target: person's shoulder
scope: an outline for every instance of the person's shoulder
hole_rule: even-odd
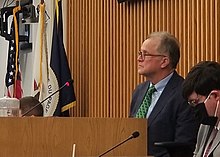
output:
[[[184,80],[185,79],[181,76],[175,71],[174,70],[173,74],[168,83],[169,84],[175,87],[179,87],[183,85],[182,84]]]
[[[134,90],[133,93],[136,93],[143,90],[147,89],[148,86],[150,82],[148,81],[144,81],[146,82],[143,82],[137,85]]]
[[[180,81],[184,81],[184,78],[178,73],[176,72],[178,71],[174,71],[174,72],[172,77]]]

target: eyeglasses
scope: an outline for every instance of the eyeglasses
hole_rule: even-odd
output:
[[[159,54],[154,54],[146,53],[139,51],[138,53],[138,57],[139,57],[144,60],[146,56],[147,57],[167,57],[167,56]]]
[[[188,104],[193,107],[194,107],[198,104],[199,98],[198,97],[194,100],[192,100],[188,101]]]
[[[209,98],[211,94],[211,92],[206,98],[204,101],[199,100],[202,98],[198,96],[200,95],[197,94],[197,98],[193,100],[189,100],[188,103],[190,106],[194,107],[198,104],[204,102],[205,103]]]

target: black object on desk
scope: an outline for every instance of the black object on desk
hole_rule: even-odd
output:
[[[193,157],[193,151],[195,150],[191,150],[193,149],[189,146],[192,146],[186,143],[174,142],[155,142],[154,145],[158,147],[162,147],[167,149],[170,155],[170,157]]]

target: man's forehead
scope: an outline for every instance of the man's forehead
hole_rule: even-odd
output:
[[[144,41],[141,47],[142,50],[146,50],[147,47],[151,47],[157,49],[160,44],[160,38],[156,37],[151,37],[153,38],[149,38]]]

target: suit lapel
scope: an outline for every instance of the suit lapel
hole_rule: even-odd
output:
[[[206,125],[204,125],[208,128],[206,130],[208,131],[204,132],[204,137],[205,137],[203,141],[202,142],[201,149],[202,147],[202,152],[200,153],[204,154],[205,148],[209,139],[210,136],[214,127]]]
[[[216,136],[211,147],[208,155],[210,155],[220,143],[220,132],[218,131]]]
[[[197,145],[195,151],[196,155],[197,154],[196,156],[202,156],[204,152],[205,147],[204,147],[206,144],[209,137],[211,133],[212,128],[209,127],[211,126],[201,124],[200,127],[198,134],[197,141]]]
[[[156,120],[156,118],[160,112],[165,106],[167,104],[168,98],[172,97],[173,94],[174,96],[175,89],[177,84],[176,77],[177,79],[177,75],[175,71],[173,75],[171,78],[168,82],[164,89],[153,110],[148,119],[148,126],[150,126],[154,120],[155,118]]]

